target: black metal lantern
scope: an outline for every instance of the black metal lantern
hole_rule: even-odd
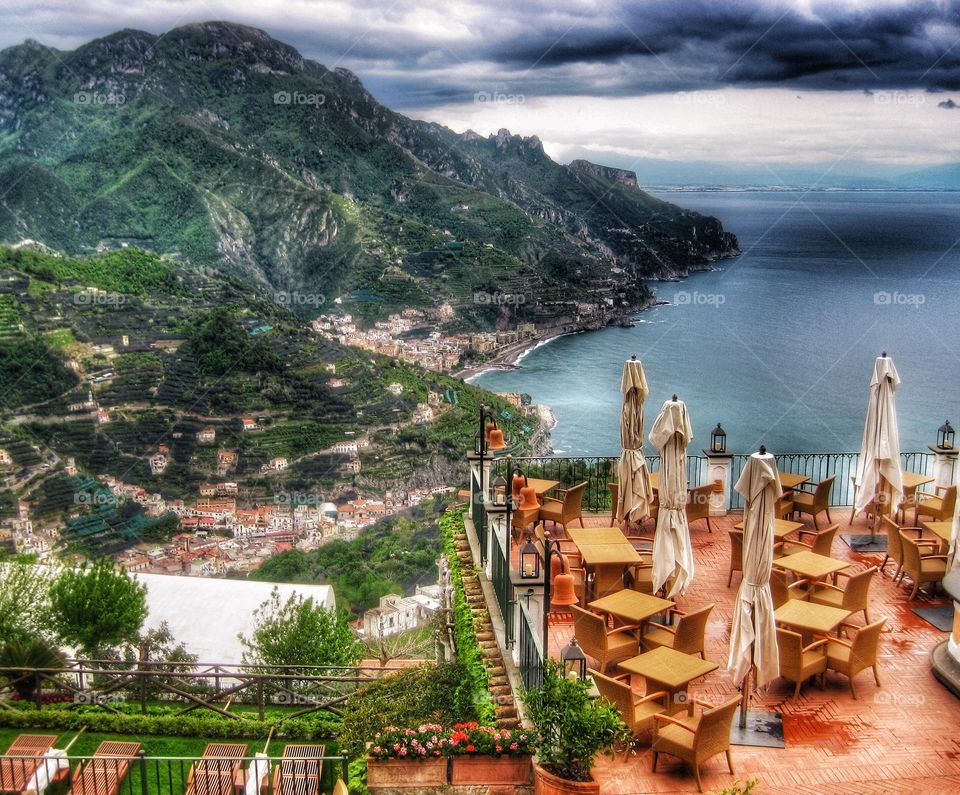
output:
[[[502,508],[506,507],[506,503],[508,495],[507,482],[505,478],[501,475],[493,480],[490,487],[490,501],[494,507]]]
[[[586,657],[582,649],[578,644],[576,637],[573,637],[568,645],[563,648],[561,653],[561,657],[564,673],[567,677],[571,677],[571,673],[575,673],[581,681],[586,679],[587,673],[587,662]]]
[[[942,449],[953,449],[955,433],[948,420],[938,429],[937,446]]]
[[[711,452],[716,453],[726,453],[726,433],[722,428],[720,423],[718,422],[715,429],[712,430],[710,435],[711,445]]]
[[[541,559],[539,551],[532,541],[529,531],[526,536],[526,541],[520,552],[520,576],[524,579],[539,579],[541,570]]]

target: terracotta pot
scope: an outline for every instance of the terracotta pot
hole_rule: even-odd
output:
[[[552,774],[538,765],[534,765],[534,795],[567,795],[572,792],[581,795],[599,795],[600,787],[599,782],[592,780],[588,782],[576,782],[561,778]]]
[[[529,785],[531,776],[532,760],[529,756],[512,757],[508,756],[474,755],[465,755],[452,757],[451,783],[455,785]]]
[[[369,788],[408,788],[442,786],[447,785],[447,773],[448,761],[445,757],[422,759],[393,759],[381,760],[367,757],[367,784]]]

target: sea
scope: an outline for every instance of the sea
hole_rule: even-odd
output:
[[[513,368],[483,371],[472,382],[494,391],[530,393],[533,402],[550,406],[557,420],[550,439],[556,455],[616,455],[619,451],[620,377],[624,361],[634,355],[642,361],[651,392],[644,407],[648,430],[663,402],[675,394],[689,407],[695,436],[691,452],[708,445],[711,428],[722,422],[730,452],[752,452],[762,445],[773,453],[857,451],[860,446],[874,361],[883,351],[892,357],[902,380],[896,395],[902,451],[927,450],[945,419],[960,429],[960,192],[802,191],[727,190],[723,191],[655,191],[660,198],[715,217],[738,238],[742,254],[680,281],[653,283],[661,304],[637,314],[633,328],[614,327],[556,338],[525,353]]]

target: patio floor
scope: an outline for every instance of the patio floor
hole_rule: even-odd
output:
[[[851,698],[846,677],[828,671],[824,692],[814,684],[806,685],[795,703],[790,700],[794,685],[780,678],[755,695],[750,707],[782,713],[786,747],[781,749],[734,746],[733,755],[736,775],[729,775],[722,754],[701,766],[705,791],[714,791],[752,778],[758,780],[757,793],[793,793],[804,791],[858,795],[866,793],[960,793],[960,701],[932,676],[929,651],[948,636],[911,612],[912,608],[949,604],[947,598],[932,598],[922,591],[916,600],[908,602],[909,588],[892,583],[890,573],[880,573],[871,589],[871,618],[887,617],[880,648],[880,690],[867,670],[856,678],[859,700]],[[691,533],[698,569],[687,595],[676,600],[679,607],[688,610],[715,601],[707,633],[707,659],[720,663],[722,668],[691,685],[690,694],[717,703],[737,693],[725,666],[728,654],[732,604],[740,581],[739,572],[727,588],[730,548],[727,530],[741,519],[740,513],[712,519],[713,533],[708,533],[705,521],[695,521]],[[649,732],[634,755],[628,761],[601,759],[595,771],[603,794],[697,792],[692,772],[672,756],[660,756],[657,773],[650,772]],[[549,650],[555,658],[573,634],[569,613],[553,618]],[[881,563],[884,553],[853,553],[837,535],[832,555],[863,567]],[[849,510],[837,509],[832,515],[846,534]],[[608,526],[609,516],[587,517],[587,526]],[[860,518],[854,525],[855,532],[869,532]]]

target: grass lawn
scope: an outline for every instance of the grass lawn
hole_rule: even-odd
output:
[[[82,733],[69,749],[70,756],[91,756],[102,741],[111,740],[140,742],[147,757],[146,794],[151,795],[180,795],[184,793],[192,759],[199,758],[208,742],[244,744],[247,748],[246,757],[265,750],[265,740],[232,740],[157,736],[149,735],[141,736],[92,733]],[[140,764],[135,762],[131,766],[129,774],[120,786],[119,795],[144,795]],[[336,780],[341,773],[339,762],[327,761],[324,766],[320,793],[330,793]],[[20,730],[0,728],[0,753],[6,750],[18,735],[24,733],[40,734],[53,733],[41,730]],[[287,740],[272,740],[266,752],[273,757],[282,756]],[[63,748],[77,735],[76,731],[59,734],[55,747]],[[69,789],[68,782],[47,788],[46,795],[64,795]],[[326,756],[338,753],[335,744],[328,741],[320,741],[326,748]],[[187,759],[154,759],[157,757],[187,757]]]

